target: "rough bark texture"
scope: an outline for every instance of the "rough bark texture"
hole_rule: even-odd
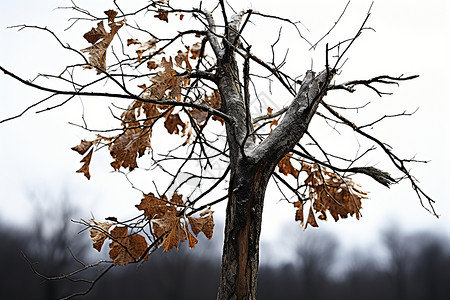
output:
[[[230,147],[230,164],[231,170],[224,243],[222,261],[222,271],[217,300],[239,299],[256,299],[257,278],[259,258],[259,243],[265,192],[270,177],[279,160],[295,146],[306,131],[320,101],[325,94],[333,74],[326,70],[317,75],[309,71],[297,95],[292,102],[285,116],[273,133],[260,144],[256,146],[252,139],[244,137],[252,134],[250,124],[246,123],[247,118],[244,98],[236,81],[237,75],[236,63],[232,57],[228,57],[218,82],[224,112],[234,119],[234,124],[227,124],[227,134]]]

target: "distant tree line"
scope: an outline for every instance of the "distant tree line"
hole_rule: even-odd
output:
[[[450,295],[450,240],[440,234],[428,232],[407,234],[394,230],[383,231],[381,241],[386,251],[386,259],[382,262],[370,253],[355,252],[348,258],[338,257],[339,245],[333,237],[317,230],[307,234],[308,241],[297,245],[296,254],[291,263],[279,265],[261,265],[258,289],[258,299],[300,299],[317,300],[321,299],[350,300],[354,299],[415,300],[423,299],[444,300]],[[56,299],[61,296],[84,288],[84,283],[63,281],[49,282],[34,274],[30,265],[23,256],[22,251],[36,269],[44,274],[55,275],[66,272],[79,264],[74,257],[81,260],[89,260],[83,247],[69,248],[81,244],[79,240],[72,240],[76,233],[72,228],[57,226],[45,233],[41,225],[35,224],[32,231],[27,232],[2,225],[0,231],[2,242],[0,249],[0,299]],[[104,277],[89,294],[78,299],[154,299],[159,300],[172,299],[214,299],[217,291],[220,268],[219,250],[216,257],[206,255],[211,250],[193,252],[183,248],[179,252],[159,253],[146,264],[138,267],[134,265],[118,269]],[[337,259],[345,259],[346,268],[339,272],[331,272],[338,263],[343,264]],[[67,212],[63,210],[61,216],[67,216]]]

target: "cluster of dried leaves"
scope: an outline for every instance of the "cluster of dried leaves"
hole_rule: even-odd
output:
[[[199,217],[186,216],[186,206],[182,200],[182,196],[175,192],[170,201],[163,195],[160,199],[151,193],[144,196],[140,204],[135,206],[140,210],[143,211],[144,215],[151,225],[151,234],[160,247],[165,247],[163,252],[170,251],[174,248],[178,249],[179,243],[189,241],[189,247],[193,249],[198,242],[196,237],[201,231],[208,239],[212,238],[214,226],[213,211],[209,208],[202,212]],[[110,239],[109,254],[115,265],[125,265],[131,262],[135,262],[142,259],[148,260],[149,248],[145,237],[138,233],[129,234],[129,228],[126,226],[119,226],[109,222],[98,222],[92,219],[90,233],[94,249],[100,251],[106,239]]]
[[[346,218],[355,215],[359,220],[361,205],[361,200],[367,198],[367,193],[359,190],[356,184],[349,178],[343,177],[316,164],[310,164],[299,160],[301,168],[297,169],[291,164],[291,156],[287,155],[278,164],[279,171],[285,175],[291,175],[297,179],[301,172],[305,172],[307,176],[304,182],[305,189],[306,187],[308,199],[311,203],[306,221],[304,223],[304,218],[305,200],[301,199],[293,203],[296,209],[295,221],[299,221],[305,230],[309,224],[314,227],[318,227],[316,220],[315,213],[318,214],[318,218],[322,220],[327,220],[327,211],[336,222],[341,218]]]
[[[89,168],[94,148],[103,142],[107,144],[111,155],[114,160],[111,165],[116,171],[122,167],[131,171],[137,167],[137,158],[142,157],[146,152],[151,150],[151,139],[153,125],[159,120],[164,120],[164,126],[170,134],[179,134],[186,137],[185,143],[189,143],[192,133],[192,125],[181,117],[180,111],[189,116],[184,119],[190,119],[201,125],[209,116],[208,112],[195,109],[185,109],[181,111],[167,105],[154,104],[154,100],[167,100],[184,101],[182,91],[189,86],[190,80],[186,72],[180,74],[174,68],[173,60],[176,66],[186,71],[192,70],[190,59],[195,60],[201,56],[201,43],[195,43],[184,51],[179,50],[175,57],[162,58],[160,62],[153,58],[164,53],[157,49],[157,40],[153,38],[145,43],[135,39],[127,39],[127,46],[140,45],[136,50],[136,62],[141,63],[144,57],[148,58],[147,66],[149,70],[159,70],[155,75],[151,77],[149,87],[145,83],[137,86],[142,89],[139,99],[148,99],[153,101],[137,100],[133,101],[120,117],[122,121],[123,131],[118,135],[109,137],[97,135],[96,139],[90,141],[82,140],[80,144],[71,149],[83,155],[88,152],[80,161],[84,164],[77,172],[83,173],[90,180]],[[106,70],[106,52],[114,36],[123,25],[124,21],[114,22],[117,12],[109,10],[104,13],[108,16],[108,24],[111,29],[109,33],[104,29],[103,22],[97,23],[97,28],[93,28],[84,35],[85,39],[94,45],[82,50],[89,53],[89,64],[86,68],[96,68],[98,75]],[[218,91],[213,91],[210,95],[206,94],[200,102],[216,109],[221,107],[221,100]],[[167,22],[167,12],[159,11],[155,17]],[[214,116],[212,120],[219,120],[223,125],[223,119]]]

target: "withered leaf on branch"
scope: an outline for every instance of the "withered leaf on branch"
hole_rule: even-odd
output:
[[[158,14],[154,16],[154,17],[164,21],[168,22],[168,11],[161,9],[159,9],[158,12]]]
[[[109,236],[108,232],[110,228],[113,224],[108,222],[98,222],[93,219],[88,220],[93,223],[94,223],[94,227],[90,228],[90,236],[93,242],[93,248],[100,252],[104,242]]]
[[[194,59],[199,58],[201,54],[201,43],[197,42],[198,43],[193,44],[190,49],[191,51],[191,58]]]
[[[287,175],[290,174],[296,178],[298,178],[299,172],[298,170],[294,168],[290,160],[290,157],[287,155],[281,159],[278,164],[279,172],[285,174],[283,175]]]
[[[168,211],[163,218],[159,219],[153,219],[154,231],[157,237],[167,234],[164,238],[160,246],[165,248],[163,252],[171,251],[174,247],[178,250],[178,246],[180,242],[186,241],[187,237],[186,230],[181,222],[181,216],[178,216],[178,211]]]
[[[96,140],[92,141],[87,141],[83,139],[80,144],[71,148],[73,150],[77,152],[82,155],[86,153],[93,144],[94,146],[94,142],[96,142]]]
[[[176,56],[175,57],[175,63],[177,67],[188,69],[186,70],[192,70],[192,67],[189,61],[188,55],[189,53],[189,47],[187,47],[187,51],[186,52],[182,52],[181,50],[178,51]],[[183,61],[185,64],[185,66],[183,68]]]
[[[167,116],[165,121],[164,124],[164,125],[170,134],[179,134],[180,132],[178,126],[180,126],[182,130],[181,133],[185,134],[186,125],[181,119],[179,115],[180,114],[172,114]]]
[[[90,177],[89,168],[92,156],[93,150],[92,148],[89,153],[84,157],[81,159],[83,160],[79,161],[83,163],[82,167],[78,170],[75,172],[79,173],[83,173],[89,181]]]
[[[303,226],[304,219],[303,210],[303,206],[304,206],[302,201],[301,200],[297,200],[299,201],[294,202],[294,207],[297,208],[295,216],[295,221],[300,221],[300,226]]]
[[[317,168],[313,170],[305,181],[309,188],[309,197],[314,201],[313,206],[314,210],[322,214],[321,219],[326,219],[326,212],[328,211],[337,222],[341,218],[346,218],[350,215],[351,216],[356,215],[356,218],[359,219],[362,199],[367,198],[367,193],[360,191],[351,179],[342,177],[333,172],[328,171],[326,168],[322,167],[321,169]]]
[[[110,164],[115,170],[119,170],[120,167],[127,168],[131,171],[137,167],[137,158],[143,156],[146,150],[151,148],[150,139],[151,133],[151,129],[145,128],[137,128],[134,132],[128,131],[124,133],[119,135],[109,146],[110,154],[115,160]]]
[[[205,236],[209,239],[211,239],[213,234],[214,225],[213,215],[213,211],[208,208],[208,209],[201,213],[200,217],[192,217],[188,216],[188,218],[192,231],[196,236],[201,232],[203,232]]]
[[[311,206],[309,212],[307,222],[305,226],[305,230],[309,224],[310,225],[313,227],[318,227],[318,225],[316,221],[312,207]]]
[[[138,260],[145,254],[144,259],[148,261],[148,253],[149,252],[145,253],[147,249],[147,244],[144,237],[136,233],[128,236],[128,227],[115,227],[111,232],[111,236],[113,239],[109,246],[111,248],[109,253],[110,257],[114,262],[114,265],[125,265],[131,262],[134,262]]]
[[[359,190],[356,184],[349,178],[343,177],[332,171],[328,171],[326,167],[320,167],[315,164],[311,164],[304,162],[300,162],[301,166],[300,170],[295,169],[290,162],[290,155],[286,155],[278,165],[280,172],[286,175],[290,174],[297,178],[300,172],[306,172],[307,176],[304,182],[306,186],[309,198],[312,203],[305,228],[309,225],[316,227],[317,223],[313,212],[319,213],[318,219],[323,220],[327,220],[327,213],[330,213],[336,222],[341,218],[346,218],[355,215],[358,220],[360,216],[361,200],[367,198],[367,193]],[[303,202],[299,200],[293,204],[297,208],[295,220],[303,223]]]
[[[89,52],[89,60],[90,66],[87,66],[87,68],[97,67],[97,75],[103,72],[100,70],[106,70],[106,55],[107,49],[118,30],[124,25],[124,21],[114,22],[115,15],[118,13],[112,10],[109,10],[104,13],[108,15],[108,25],[111,29],[109,33],[105,29],[102,21],[98,23],[96,28],[93,28],[88,32],[84,34],[84,38],[93,45],[80,51],[85,52]]]

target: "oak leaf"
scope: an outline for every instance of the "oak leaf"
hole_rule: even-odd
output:
[[[305,226],[305,230],[309,224],[310,225],[313,227],[318,227],[318,225],[316,221],[312,207],[311,206],[309,212],[307,222]]]
[[[80,144],[71,148],[73,150],[77,152],[82,155],[86,153],[94,143],[97,140],[91,141],[87,141],[83,139]]]
[[[180,114],[171,114],[166,117],[166,119],[164,123],[164,125],[170,134],[179,134],[180,132],[178,126],[180,126],[182,130],[181,132],[184,134],[185,133],[186,125],[181,119],[179,115]]]
[[[144,211],[144,214],[149,220],[162,218],[169,210],[175,209],[169,205],[166,195],[162,197],[162,199],[157,198],[153,193],[149,194],[145,194],[143,199],[142,199],[140,204],[135,206],[139,209],[138,210]]]
[[[287,155],[280,160],[278,164],[279,172],[282,173],[287,176],[289,174],[290,174],[296,178],[298,178],[299,172],[297,169],[295,169],[290,161],[290,157]]]
[[[80,51],[89,53],[89,60],[90,66],[87,66],[87,68],[97,67],[97,74],[102,73],[102,70],[106,70],[106,55],[107,49],[118,30],[124,25],[124,21],[114,22],[115,15],[117,14],[114,10],[109,10],[104,13],[108,15],[108,25],[111,29],[109,33],[105,29],[102,21],[98,23],[96,28],[93,28],[88,32],[84,34],[84,38],[93,45]]]
[[[128,227],[115,227],[111,232],[112,241],[109,246],[111,248],[109,254],[115,265],[125,265],[131,262],[135,262],[142,257],[146,260],[148,260],[147,244],[144,237],[136,233],[128,236]]]
[[[199,219],[198,217],[194,217],[188,216],[189,223],[191,227],[192,231],[196,236],[201,232],[203,232],[205,236],[209,239],[211,239],[213,235],[214,224],[213,215],[213,211],[208,208],[208,209],[201,213]]]
[[[83,160],[79,161],[83,163],[82,167],[78,170],[75,172],[79,173],[83,173],[89,181],[90,177],[89,168],[91,159],[92,157],[93,149],[91,149],[89,153],[84,157],[81,159]]]
[[[304,206],[302,201],[301,200],[297,200],[299,201],[294,202],[294,207],[298,209],[297,210],[295,216],[295,221],[300,221],[300,226],[303,226],[304,219],[303,210],[303,206]]]
[[[110,228],[113,224],[108,222],[98,222],[93,219],[88,220],[93,223],[94,223],[94,225],[90,230],[90,236],[93,242],[93,248],[100,252],[104,242],[109,236],[108,232]]]
[[[138,128],[134,131],[128,131],[116,137],[114,141],[109,145],[110,154],[115,160],[110,164],[115,170],[119,170],[120,167],[127,168],[131,171],[137,167],[137,158],[143,156],[146,150],[151,148],[150,140],[151,132],[151,128]]]
[[[188,55],[189,53],[189,49],[187,46],[187,50],[186,52],[182,52],[180,49],[177,53],[177,54],[174,59],[175,59],[175,63],[178,67],[187,69],[188,70],[192,70],[192,67],[189,61]],[[185,63],[185,67],[182,66],[183,62]]]

